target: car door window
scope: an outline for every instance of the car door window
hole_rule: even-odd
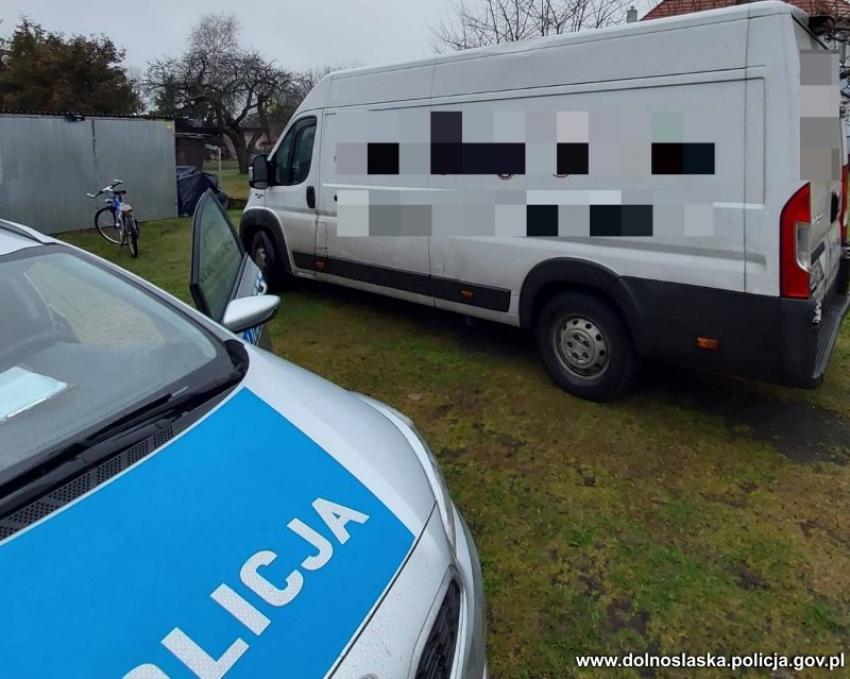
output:
[[[275,154],[274,160],[275,174],[275,184],[285,186],[298,184],[304,181],[309,174],[316,128],[316,120],[313,116],[297,121],[286,134]]]
[[[245,256],[236,234],[214,198],[206,193],[196,209],[194,235],[191,292],[200,311],[217,321],[221,321],[226,307],[234,293]]]

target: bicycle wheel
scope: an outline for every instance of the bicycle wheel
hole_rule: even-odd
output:
[[[110,207],[104,207],[96,212],[94,219],[95,226],[97,230],[104,239],[117,245],[122,244],[122,236],[121,229],[115,219],[114,213]]]
[[[125,215],[124,222],[127,240],[130,253],[133,258],[137,258],[139,253],[138,240],[139,235],[137,222],[133,216],[129,215]]]

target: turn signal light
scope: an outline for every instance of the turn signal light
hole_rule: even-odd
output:
[[[696,340],[697,347],[704,350],[716,351],[719,347],[719,340],[713,338],[698,336]]]

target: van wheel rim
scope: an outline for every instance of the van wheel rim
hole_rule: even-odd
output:
[[[605,334],[599,326],[590,319],[580,316],[572,316],[561,322],[555,335],[555,344],[556,354],[563,367],[570,373],[580,378],[587,379],[597,378],[607,371],[610,361],[609,345]]]
[[[261,245],[255,248],[253,257],[254,261],[260,270],[265,274],[267,273],[267,253],[265,247]]]

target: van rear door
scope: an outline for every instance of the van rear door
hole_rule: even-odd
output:
[[[810,279],[809,287],[813,299],[822,300],[830,289],[839,269],[842,237],[842,171],[847,159],[843,157],[843,133],[839,110],[840,100],[838,54],[829,50],[805,27],[795,20],[795,31],[800,57],[800,176],[810,184],[810,226],[798,234],[797,253],[801,265],[808,264]]]

